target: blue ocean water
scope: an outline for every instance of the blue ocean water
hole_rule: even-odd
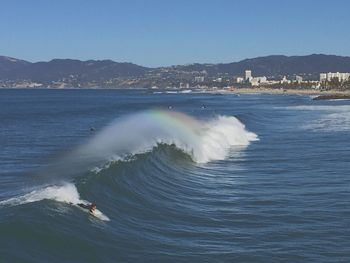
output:
[[[314,101],[307,95],[227,94],[223,95],[198,93],[177,94],[144,90],[0,90],[0,262],[350,262],[350,101]],[[83,200],[94,202],[106,218],[96,218],[73,205]]]

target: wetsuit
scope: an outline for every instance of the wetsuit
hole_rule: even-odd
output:
[[[95,209],[97,208],[95,208],[91,205],[87,205],[82,203],[81,203],[77,204],[77,205],[85,209],[89,210],[89,212],[93,214]]]

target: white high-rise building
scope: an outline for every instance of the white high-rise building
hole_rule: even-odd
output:
[[[320,73],[320,82],[323,82],[327,80],[327,74],[325,73]]]
[[[245,80],[250,80],[252,77],[252,71],[250,70],[245,70]]]
[[[346,81],[350,79],[350,73],[342,73],[338,72],[334,73],[330,72],[328,73],[321,73],[320,76],[320,81],[331,81],[332,79],[336,78],[341,82],[342,82]]]

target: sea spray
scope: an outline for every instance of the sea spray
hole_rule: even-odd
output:
[[[149,152],[160,144],[174,145],[179,149],[191,156],[192,160],[198,163],[205,163],[217,160],[223,160],[228,157],[230,151],[233,147],[241,149],[248,146],[251,141],[259,140],[257,135],[246,130],[245,126],[236,118],[232,116],[220,116],[207,120],[197,120],[185,114],[176,112],[159,110],[150,110],[120,118],[105,128],[83,145],[74,150],[66,156],[49,166],[41,173],[57,181],[71,181],[76,176],[88,170],[95,171],[108,167],[111,162],[129,160],[133,155]],[[76,187],[71,183],[65,183],[54,186],[42,187],[27,194],[0,202],[4,205],[9,204],[13,205],[39,201],[45,199],[50,199],[62,202],[77,203],[81,201]]]
[[[235,117],[219,116],[207,122],[203,123],[203,132],[200,137],[200,146],[194,153],[193,159],[199,163],[203,163],[215,160],[221,160],[226,159],[228,155],[231,148],[235,146],[245,147],[249,145],[250,142],[258,140],[258,136],[255,134],[246,130],[244,125]]]
[[[0,202],[0,206],[13,206],[42,201],[43,200],[53,200],[59,202],[61,202],[81,208],[77,205],[82,203],[86,205],[91,204],[88,201],[80,199],[80,196],[75,185],[71,183],[65,183],[61,185],[50,186],[39,188],[28,193],[20,196],[11,198]],[[110,221],[110,219],[99,210],[97,208],[93,214],[97,218],[104,221]],[[86,212],[90,211],[82,209]]]
[[[0,202],[0,205],[16,205],[34,202],[40,201],[46,199],[55,200],[60,202],[73,203],[77,203],[81,202],[79,194],[75,185],[71,183],[65,183],[62,185],[47,186],[32,191],[28,193],[18,197],[14,197]]]
[[[251,141],[259,140],[257,135],[246,130],[244,125],[236,118],[232,116],[219,116],[206,121],[200,121],[181,113],[157,110],[143,112],[129,116],[114,122],[99,133],[86,144],[75,150],[70,158],[82,160],[89,164],[94,163],[105,162],[111,159],[120,160],[128,156],[148,152],[159,144],[165,144],[174,145],[192,157],[193,161],[200,163],[204,163],[215,160],[221,160],[226,158],[231,148],[235,146],[240,146],[247,147]]]

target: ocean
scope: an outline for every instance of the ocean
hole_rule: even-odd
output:
[[[0,89],[0,262],[350,262],[350,101],[314,101],[307,95],[177,93],[164,91],[141,90],[12,90]],[[95,201],[101,214],[95,217],[76,205]]]

